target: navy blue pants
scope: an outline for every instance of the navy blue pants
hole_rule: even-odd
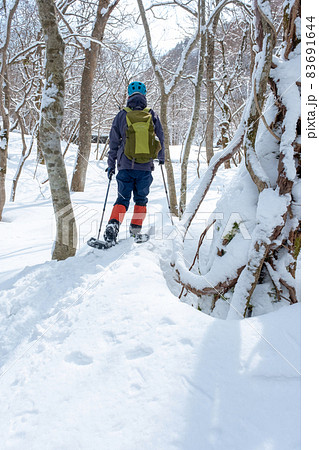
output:
[[[133,191],[133,199],[135,204],[141,206],[146,206],[148,201],[147,197],[149,193],[151,182],[152,184],[153,179],[151,171],[146,171],[130,169],[124,169],[119,171],[116,177],[118,185],[118,196],[115,204],[125,205],[126,210],[128,209],[132,193]]]

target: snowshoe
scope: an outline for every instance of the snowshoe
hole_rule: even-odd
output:
[[[144,243],[148,241],[150,237],[149,234],[144,233],[140,233],[135,236],[134,237],[134,242],[137,243]]]
[[[107,241],[99,240],[95,238],[91,237],[87,242],[88,245],[94,248],[96,248],[102,250],[107,249],[115,245],[115,241]]]
[[[87,243],[88,245],[94,248],[101,249],[107,249],[111,247],[116,245],[117,241],[117,237],[119,229],[119,225],[115,223],[109,223],[106,227],[104,234],[104,241],[91,237]]]
[[[143,243],[149,240],[149,234],[143,233],[141,233],[142,226],[130,224],[129,233],[130,231],[130,237],[133,237],[135,243]]]

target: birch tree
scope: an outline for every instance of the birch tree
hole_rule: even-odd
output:
[[[82,75],[81,88],[80,113],[79,138],[79,148],[75,167],[71,185],[71,190],[77,192],[82,192],[84,191],[88,161],[90,156],[91,146],[92,110],[92,105],[93,83],[99,55],[101,43],[103,39],[105,27],[112,12],[119,2],[119,0],[109,1],[111,0],[99,0],[96,17],[89,46],[85,50],[85,58],[84,67]]]
[[[214,226],[214,235],[208,260],[198,275],[195,262],[190,273],[183,255],[183,238],[175,240],[175,258],[173,262],[179,280],[186,290],[201,296],[203,302],[210,305],[210,312],[224,309],[224,316],[231,319],[247,317],[256,314],[261,309],[260,298],[265,302],[297,303],[298,299],[296,281],[296,273],[300,248],[300,130],[300,0],[288,0],[285,4],[283,24],[285,37],[279,57],[274,56],[276,34],[271,15],[269,0],[254,0],[255,24],[255,46],[257,50],[252,81],[252,90],[246,106],[240,126],[221,157],[216,155],[212,158],[209,168],[203,178],[198,191],[190,203],[179,228],[183,234],[188,229],[221,164],[235,154],[242,144],[245,152],[245,160],[227,193],[221,199],[217,207],[223,218],[211,217],[208,226]],[[265,99],[270,85],[271,92],[265,104]],[[234,220],[233,211],[239,212]]]
[[[77,236],[74,216],[68,184],[66,171],[61,151],[60,137],[64,110],[64,43],[58,29],[54,0],[37,0],[39,15],[45,39],[46,49],[45,84],[42,97],[41,112],[39,131],[39,140],[44,156],[47,168],[56,222],[56,238],[52,255],[53,259],[62,260],[74,255],[76,251],[76,242]]]
[[[0,112],[2,120],[2,126],[0,130],[0,222],[2,219],[3,210],[6,199],[5,182],[7,166],[7,160],[10,126],[10,89],[8,75],[8,67],[7,54],[10,40],[12,20],[20,0],[16,0],[10,3],[4,2],[4,10],[6,27],[0,39],[0,108]]]

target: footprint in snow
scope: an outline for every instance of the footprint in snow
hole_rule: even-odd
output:
[[[142,358],[149,356],[154,352],[152,348],[148,347],[138,347],[136,348],[131,350],[127,352],[126,353],[126,357],[128,360],[132,360]]]
[[[93,363],[93,359],[89,356],[79,351],[76,351],[72,352],[65,357],[65,361],[71,363],[73,363],[77,365],[88,365]]]
[[[194,345],[192,341],[190,339],[186,338],[181,338],[179,342],[183,345],[185,346],[189,346],[193,347]]]
[[[159,324],[162,325],[176,325],[176,324],[173,320],[168,317],[162,317],[162,318]]]

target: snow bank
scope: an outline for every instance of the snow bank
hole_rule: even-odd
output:
[[[141,247],[130,248],[119,246],[104,254],[90,253],[59,263],[49,263],[24,273],[12,286],[6,298],[11,316],[16,314],[24,342],[18,343],[18,336],[9,328],[7,333],[18,346],[2,369],[2,409],[0,425],[3,449],[63,449],[75,448],[84,449],[178,449],[185,450],[218,448],[228,450],[250,448],[290,450],[299,448],[299,318],[299,304],[259,318],[227,322],[209,317],[179,302],[168,290],[152,242]],[[36,309],[39,315],[33,322],[28,319]]]

